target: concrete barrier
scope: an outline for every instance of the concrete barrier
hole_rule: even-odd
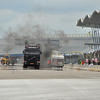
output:
[[[64,67],[64,69],[71,69],[79,71],[81,70],[90,71],[95,71],[100,72],[100,65],[81,65],[69,64],[65,64]]]

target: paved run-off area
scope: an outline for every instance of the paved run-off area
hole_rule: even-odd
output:
[[[12,79],[8,80],[0,80],[0,100],[100,100],[100,79]]]
[[[100,72],[86,71],[78,71],[69,69],[63,70],[58,68],[48,69],[42,69],[38,70],[30,69],[24,70],[20,67],[18,66],[14,66],[14,68],[10,69],[4,69],[0,70],[0,100],[100,100]]]

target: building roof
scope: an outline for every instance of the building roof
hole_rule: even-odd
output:
[[[93,15],[86,15],[85,18],[80,18],[80,19],[76,21],[76,26],[85,27],[89,27],[100,28],[100,11],[99,10],[95,10],[92,14]]]

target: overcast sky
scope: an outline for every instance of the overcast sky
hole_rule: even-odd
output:
[[[42,28],[50,30],[60,30],[64,31],[65,34],[86,33],[88,32],[92,29],[88,28],[84,28],[78,27],[76,25],[76,20],[81,19],[79,18],[84,18],[87,14],[91,15],[95,10],[100,10],[100,0],[0,0],[0,37],[3,37],[4,33],[9,29],[9,27],[13,29],[14,31],[16,30],[18,26],[23,26],[27,24],[27,22],[28,22],[34,25],[39,24]]]

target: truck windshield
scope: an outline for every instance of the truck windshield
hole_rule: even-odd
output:
[[[39,55],[40,53],[40,51],[39,50],[27,49],[25,50],[25,54],[32,54]]]
[[[53,62],[63,62],[63,59],[52,59]]]
[[[9,59],[9,56],[5,56],[6,59]]]

